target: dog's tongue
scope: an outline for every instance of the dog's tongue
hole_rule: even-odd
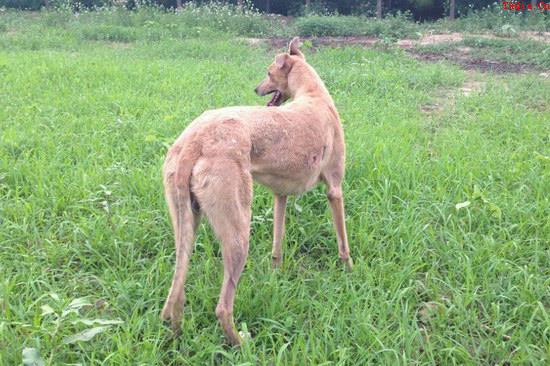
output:
[[[269,107],[278,105],[276,103],[278,102],[281,96],[281,93],[279,91],[275,91],[272,98],[271,99],[268,103],[267,106]]]

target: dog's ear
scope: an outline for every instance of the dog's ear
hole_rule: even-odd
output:
[[[278,68],[283,69],[289,66],[289,55],[285,53],[277,56],[275,60],[275,64]]]
[[[291,55],[295,55],[305,59],[304,55],[302,53],[299,49],[300,43],[299,37],[294,37],[290,42],[288,48],[288,53]]]

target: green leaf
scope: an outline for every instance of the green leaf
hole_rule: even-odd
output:
[[[56,313],[55,312],[52,307],[46,304],[41,306],[42,312],[42,316],[48,315],[54,313]]]
[[[469,207],[468,206],[472,203],[469,201],[463,201],[465,202],[457,203],[455,206],[455,208],[457,211],[463,208]]]
[[[546,156],[537,152],[535,152],[535,158],[543,162],[550,162],[550,156]]]
[[[86,297],[81,297],[83,298],[78,298],[71,301],[71,302],[66,308],[66,310],[79,309],[85,306],[91,306],[91,304]]]
[[[502,210],[497,205],[493,203],[489,203],[488,205],[489,209],[491,212],[493,217],[500,219],[502,218]]]
[[[478,185],[474,185],[474,191],[472,197],[472,199],[479,199],[477,198],[483,199],[483,195]]]
[[[96,324],[103,325],[110,325],[121,324],[125,322],[121,320],[116,320],[96,319],[79,319],[74,321],[73,320],[72,324],[76,324],[80,323],[91,326]]]
[[[22,351],[22,357],[23,365],[26,366],[44,366],[45,364],[44,360],[42,358],[38,349],[34,348],[24,348]]]
[[[147,142],[153,142],[157,141],[157,137],[154,135],[150,134],[144,137],[146,138],[144,140]]]
[[[90,340],[98,334],[99,334],[105,331],[111,327],[109,326],[100,326],[102,327],[98,327],[90,328],[70,336],[63,338],[62,343],[65,344],[72,344],[81,341],[86,342]]]
[[[78,314],[78,311],[83,307],[88,306],[92,306],[92,305],[85,296],[81,298],[78,298],[71,301],[71,302],[64,310],[61,316],[61,317],[65,317],[69,314],[74,313]]]

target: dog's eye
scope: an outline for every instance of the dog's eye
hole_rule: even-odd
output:
[[[267,73],[268,77],[271,77],[271,72],[267,71],[269,72]]]

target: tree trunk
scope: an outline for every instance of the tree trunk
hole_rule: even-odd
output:
[[[455,2],[457,1],[455,0],[450,0],[450,9],[449,18],[450,20],[454,20],[455,18],[456,6]]]
[[[268,15],[271,11],[271,0],[266,0],[266,13],[268,13]]]
[[[47,8],[49,7],[49,0],[44,0],[44,7]]]
[[[532,11],[533,9],[534,11],[537,7],[537,0],[531,0]]]
[[[376,15],[378,19],[382,19],[382,0],[377,0],[376,13]]]
[[[243,0],[237,0],[237,5],[240,7],[244,6],[243,5]]]
[[[182,0],[176,0],[177,8],[177,9],[181,9],[182,7]]]

